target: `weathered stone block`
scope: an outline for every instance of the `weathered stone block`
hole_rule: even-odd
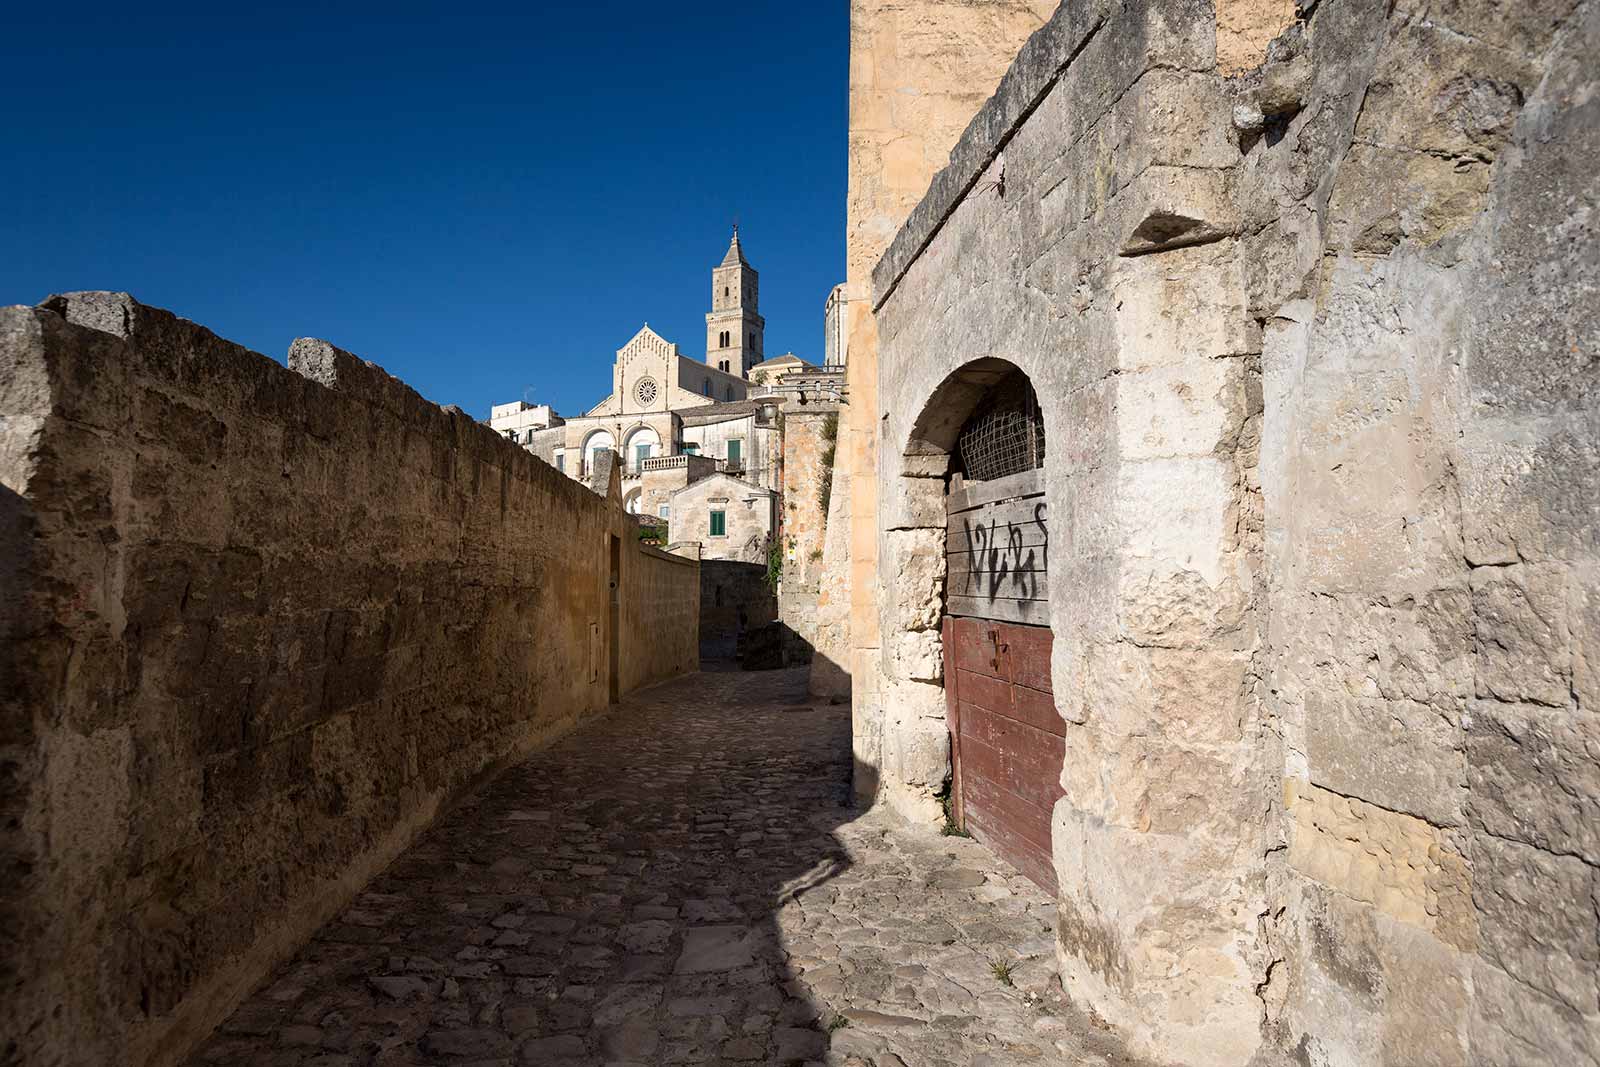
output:
[[[1227,524],[1235,504],[1235,476],[1229,464],[1220,459],[1208,457],[1163,459],[1124,464],[1119,473],[1118,496],[1123,543],[1122,556],[1136,573],[1122,577],[1123,597],[1138,598],[1140,589],[1149,587],[1152,579],[1169,580],[1189,572],[1210,587],[1219,586],[1231,569],[1226,540],[1229,532]]]
[[[1244,412],[1236,397],[1243,365],[1237,360],[1212,359],[1175,366],[1161,366],[1125,373],[1117,380],[1117,406],[1118,444],[1121,457],[1131,460],[1215,454],[1224,443],[1236,438]]]
[[[1241,741],[1251,681],[1252,660],[1249,653],[1207,649],[1144,648],[1124,641],[1107,645],[1091,644],[1087,650],[1087,668],[1081,687],[1059,687],[1058,692],[1084,692],[1087,718],[1092,717],[1097,729],[1116,735],[1164,738],[1187,749],[1232,753]]]
[[[1527,701],[1564,708],[1570,696],[1571,658],[1566,567],[1552,564],[1526,564],[1500,568],[1476,568],[1471,575],[1478,657],[1477,694],[1505,701]]]
[[[1298,993],[1285,1016],[1286,1043],[1326,1062],[1397,1063],[1450,1067],[1471,1061],[1467,1050],[1472,955],[1457,951],[1416,926],[1389,917],[1373,907],[1313,883],[1300,883],[1292,890],[1297,924],[1296,954],[1288,961]]]
[[[1578,855],[1590,863],[1600,863],[1600,727],[1593,715],[1479,700],[1472,707],[1466,742],[1469,794],[1467,814],[1471,824],[1495,836],[1531,844],[1547,851]]]
[[[1600,1012],[1579,1013],[1535,991],[1487,961],[1478,958],[1472,970],[1474,1005],[1470,1031],[1472,1063],[1486,1067],[1524,1067],[1529,1064],[1572,1064],[1593,1067],[1600,1062]]]
[[[1600,1011],[1600,922],[1593,907],[1595,872],[1582,861],[1480,833],[1473,838],[1473,893],[1479,916],[1481,954],[1500,969],[1579,1013]]]
[[[938,528],[891,530],[886,536],[885,563],[892,568],[894,585],[902,595],[886,602],[884,624],[888,632],[936,629],[943,612],[943,595],[946,566],[944,528],[942,524]]]
[[[1347,796],[1360,797],[1391,810],[1412,814],[1441,827],[1462,824],[1466,781],[1466,763],[1460,726],[1450,711],[1412,702],[1363,699],[1338,692],[1309,691],[1306,695],[1307,760],[1311,779],[1316,785]]]
[[[908,679],[914,681],[939,683],[943,677],[943,644],[939,630],[921,630],[891,634],[889,641],[889,669],[893,677]]]
[[[1291,824],[1288,862],[1307,876],[1354,899],[1373,905],[1379,912],[1430,932],[1441,941],[1462,950],[1473,949],[1476,939],[1469,864],[1439,829],[1413,817],[1374,806],[1358,799],[1344,797],[1291,778],[1284,781],[1285,809]]]
[[[1463,513],[1467,556],[1475,564],[1510,564],[1525,560],[1592,558],[1600,529],[1600,417],[1553,419],[1543,425],[1521,421],[1487,420],[1469,431],[1464,441],[1460,476],[1463,496],[1473,503]]]
[[[1110,286],[1115,295],[1118,365],[1124,370],[1146,367],[1195,364],[1219,356],[1243,353],[1259,348],[1259,339],[1244,311],[1244,280],[1239,263],[1226,245],[1208,245],[1119,260]]]

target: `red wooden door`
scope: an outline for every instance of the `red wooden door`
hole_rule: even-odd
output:
[[[1051,856],[1051,810],[1063,792],[1059,783],[1064,760],[1064,726],[1053,704],[1050,669],[1051,635],[1049,628],[975,618],[946,616],[943,622],[946,697],[954,765],[953,808],[958,824],[1037,884],[1053,893],[1058,888]]]

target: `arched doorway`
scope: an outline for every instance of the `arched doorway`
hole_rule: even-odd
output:
[[[1043,474],[1046,445],[1043,416],[1031,382],[1022,370],[1001,360],[983,359],[965,366],[940,383],[911,430],[901,491],[909,496],[907,511],[943,518],[943,529],[923,545],[942,556],[944,585],[938,628],[950,755],[949,810],[950,819],[1042,887],[1056,892],[1057,880],[1052,855],[1051,823],[1065,752],[1065,725],[1055,707],[1051,669],[1052,635],[1049,616],[1051,531]]]
[[[601,429],[593,431],[584,441],[582,450],[583,462],[583,473],[586,475],[594,470],[594,462],[596,453],[606,450],[614,450],[615,446],[614,439],[609,431]]]
[[[627,470],[632,474],[641,473],[645,459],[660,455],[660,437],[652,427],[640,426],[631,431],[627,436],[624,446],[624,454]]]
[[[957,432],[946,511],[946,601],[942,628],[946,698],[952,750],[951,810],[954,821],[1041,886],[1056,891],[1050,827],[1065,752],[1064,723],[1055,710],[1051,674],[1052,635],[1048,617],[1050,528],[1043,478],[1045,435],[1036,397],[1027,376],[1017,369],[990,387]]]

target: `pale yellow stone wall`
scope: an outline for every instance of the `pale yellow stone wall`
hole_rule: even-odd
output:
[[[1241,74],[1259,66],[1266,57],[1268,43],[1296,20],[1295,0],[1214,0],[1216,19],[1216,59],[1219,72],[1226,75]]]
[[[857,754],[868,767],[877,767],[878,654],[877,507],[877,336],[870,305],[871,271],[980,106],[988,98],[1025,40],[1058,8],[1048,0],[936,0],[908,3],[895,0],[853,0],[851,7],[850,106],[847,223],[847,312],[849,405],[841,422],[837,461],[845,474],[837,483],[850,494],[839,510],[849,515],[849,537],[828,540],[848,552],[848,560],[831,556],[820,602],[824,624],[851,626],[849,664],[855,699]],[[871,778],[858,781],[858,793],[875,793]],[[838,587],[848,582],[848,599]]]
[[[880,600],[879,794],[910,814],[930,809],[946,766],[937,643],[945,451],[995,363],[1022,369],[1036,388],[1046,432],[1054,691],[1068,739],[1053,827],[1062,987],[1152,1059],[1211,1067],[1600,1064],[1600,719],[1600,548],[1600,377],[1596,376],[1600,169],[1600,1],[1318,4],[1304,25],[1273,25],[1288,9],[1187,0],[1118,0],[1067,6],[1023,56],[874,272],[872,407],[852,413],[876,426],[882,443],[868,467]]]

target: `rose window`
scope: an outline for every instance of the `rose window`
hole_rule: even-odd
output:
[[[645,377],[638,381],[635,388],[635,397],[640,405],[649,405],[657,398],[657,386],[653,378]]]

